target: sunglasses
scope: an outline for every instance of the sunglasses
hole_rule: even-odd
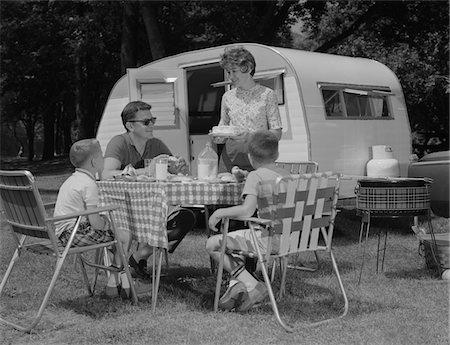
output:
[[[143,124],[144,126],[148,126],[151,122],[153,124],[155,123],[157,119],[156,117],[153,117],[149,119],[139,120],[131,120],[127,122],[139,122]]]

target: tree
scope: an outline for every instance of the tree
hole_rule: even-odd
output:
[[[375,59],[387,65],[399,78],[403,88],[414,138],[421,137],[425,143],[434,140],[441,143],[433,149],[438,150],[449,149],[449,100],[448,83],[449,67],[448,63],[449,21],[449,3],[440,1],[376,1],[366,2],[348,1],[344,2],[338,1],[314,2],[309,1],[305,4],[303,24],[308,37],[315,37],[307,41],[311,50]],[[415,142],[416,153],[423,154],[426,147]]]

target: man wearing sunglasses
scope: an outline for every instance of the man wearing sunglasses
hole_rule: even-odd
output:
[[[103,179],[111,178],[116,175],[120,175],[122,171],[127,165],[131,164],[136,170],[137,175],[145,175],[144,160],[149,158],[152,159],[162,154],[172,156],[171,151],[160,139],[153,137],[153,129],[156,119],[151,112],[151,105],[141,101],[134,101],[127,104],[124,108],[121,114],[122,122],[127,132],[113,137],[108,144],[105,153],[104,169],[102,175]],[[167,232],[169,244],[169,253],[172,253],[186,235],[195,225],[195,214],[190,210],[182,208],[177,208],[168,215]],[[136,276],[143,278],[150,278],[146,271],[147,259],[152,253],[152,248],[146,244],[140,243],[138,249],[134,254],[130,256],[129,263],[133,270]],[[184,159],[180,159],[178,167],[181,171],[185,169],[187,165]]]

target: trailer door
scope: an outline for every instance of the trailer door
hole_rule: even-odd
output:
[[[127,70],[129,86],[129,95],[130,101],[140,100],[150,104],[152,107],[152,113],[157,119],[154,128],[154,136],[160,139],[167,145],[174,155],[181,156],[189,163],[189,145],[187,119],[187,100],[184,79],[184,71],[181,69],[160,69],[156,70],[135,68]]]

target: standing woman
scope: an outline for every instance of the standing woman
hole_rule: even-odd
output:
[[[242,169],[249,171],[254,170],[248,159],[248,152],[247,141],[250,133],[260,130],[269,130],[275,134],[279,140],[281,136],[282,127],[277,98],[273,90],[259,84],[254,81],[253,77],[256,65],[254,57],[248,50],[241,46],[225,48],[224,53],[221,57],[220,65],[225,70],[228,77],[234,87],[223,95],[221,106],[221,118],[218,126],[224,126],[229,125],[239,127],[242,131],[238,136],[231,138],[225,139],[217,137],[213,139],[215,143],[222,143],[226,140],[225,146],[222,152],[219,163],[219,172],[230,172],[233,166],[238,166]]]

